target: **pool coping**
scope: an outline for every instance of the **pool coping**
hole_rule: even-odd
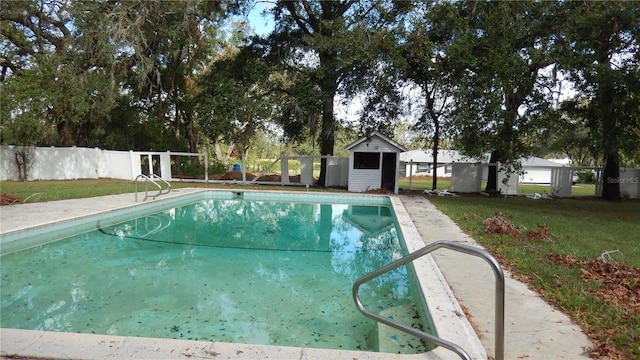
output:
[[[0,356],[18,355],[29,357],[103,359],[107,358],[130,359],[151,358],[178,359],[198,357],[221,359],[325,359],[329,358],[386,359],[449,359],[458,357],[449,350],[439,347],[426,353],[416,354],[397,354],[343,350],[338,350],[215,342],[83,334],[12,329],[1,328],[0,333]],[[431,255],[426,255],[413,262],[416,275],[420,280],[420,285],[439,337],[458,344],[474,359],[487,359],[487,354]],[[408,251],[413,252],[426,245],[398,196],[353,194],[340,194],[339,197],[388,197],[391,202],[403,235]],[[188,194],[216,191],[248,193],[252,192],[282,194],[301,194],[297,192],[254,190],[230,190],[195,189],[184,191]],[[84,217],[99,216],[114,210],[131,209],[141,203],[134,203],[84,215]],[[24,228],[0,234],[4,240],[9,239],[12,233],[26,231],[33,228]],[[57,221],[50,221],[35,227],[36,228],[72,220],[64,219]],[[335,194],[311,192],[312,196],[336,196]],[[145,202],[158,202],[161,207],[163,198]]]

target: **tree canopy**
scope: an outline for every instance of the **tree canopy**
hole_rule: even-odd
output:
[[[282,64],[291,71],[303,74],[299,77],[307,82],[306,94],[317,101],[305,101],[298,104],[316,107],[304,109],[308,112],[319,113],[318,140],[321,155],[334,155],[336,123],[334,104],[337,94],[349,86],[344,83],[352,78],[368,52],[378,48],[370,42],[372,33],[392,27],[396,21],[414,5],[409,1],[378,0],[374,1],[365,0],[315,1],[304,0],[294,1],[277,1],[273,10],[276,27],[272,39],[275,48],[281,56]],[[326,169],[326,158],[322,162],[319,183],[323,185]]]
[[[640,3],[632,1],[593,2],[581,1],[523,1],[519,2],[362,0],[320,1],[271,1],[265,11],[273,20],[273,31],[261,37],[253,34],[245,20],[256,0],[196,0],[174,1],[118,0],[88,2],[67,0],[20,0],[0,2],[0,136],[2,144],[32,145],[95,146],[114,149],[179,150],[198,151],[207,146],[222,147],[246,157],[252,143],[269,133],[288,142],[317,143],[305,150],[328,156],[336,151],[336,134],[340,131],[361,136],[377,130],[393,137],[395,129],[410,129],[436,151],[442,139],[470,155],[491,154],[491,161],[516,167],[518,157],[554,151],[584,159],[586,154],[604,168],[603,197],[619,199],[619,166],[640,165],[640,57],[638,49]],[[336,108],[354,99],[363,100],[358,120],[338,117]],[[492,171],[486,190],[497,189],[497,176]],[[320,184],[326,171],[323,161]]]
[[[569,74],[578,91],[578,96],[574,99],[564,102],[564,110],[580,119],[588,129],[590,137],[604,157],[603,186],[603,197],[612,200],[620,199],[620,154],[638,159],[640,141],[640,2],[603,2],[595,3],[571,2],[566,5],[567,17],[570,22],[564,35],[566,53],[559,63]]]

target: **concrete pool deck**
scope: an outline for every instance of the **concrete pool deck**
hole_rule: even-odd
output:
[[[21,330],[2,329],[0,333],[0,356],[18,353],[29,356],[68,358],[188,358],[196,357],[215,358],[278,359],[282,358],[323,359],[321,349],[277,347],[274,352],[264,353],[259,347],[235,343],[232,349],[221,343],[215,343],[216,347],[203,347],[203,342],[162,339],[153,339],[152,343],[141,344],[134,338],[76,334],[61,334]],[[585,353],[592,345],[579,327],[573,324],[569,318],[546,303],[524,284],[514,279],[506,271],[505,359],[568,359],[589,358]],[[482,343],[490,357],[494,355],[494,277],[491,269],[482,259],[446,250],[438,250],[432,255],[458,300],[467,309]],[[133,193],[87,199],[66,200],[53,202],[16,205],[0,208],[0,233],[29,228],[47,223],[134,205]],[[426,244],[439,240],[449,240],[477,247],[475,241],[461,231],[453,221],[439,211],[423,196],[401,195],[400,199],[420,235]],[[357,359],[384,359],[395,358],[394,354],[366,353]],[[177,189],[165,197],[182,195],[204,189]],[[340,358],[354,359],[354,353],[345,351]],[[70,347],[66,341],[76,343],[86,343],[80,347]],[[456,354],[450,353],[441,358],[457,358]]]
[[[588,352],[593,345],[579,327],[572,322],[570,318],[547,303],[524,283],[516,280],[505,269],[505,359],[589,359]],[[459,302],[467,309],[482,343],[490,356],[494,355],[495,333],[494,274],[488,264],[479,258],[446,250],[431,253]],[[441,212],[423,196],[413,196],[405,195],[400,198],[426,244],[439,240],[448,240],[476,247],[480,247],[471,237],[466,234],[448,217]]]

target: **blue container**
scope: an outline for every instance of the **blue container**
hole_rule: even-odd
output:
[[[241,170],[241,165],[237,163],[233,164],[233,171],[236,172],[240,172]]]

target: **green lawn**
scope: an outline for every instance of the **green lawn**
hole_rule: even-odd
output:
[[[82,198],[123,193],[134,192],[134,182],[125,180],[101,179],[97,180],[52,181],[30,181],[26,182],[4,181],[0,182],[0,193],[18,195],[23,199],[30,198],[26,202],[45,201],[51,201],[72,198]]]
[[[524,197],[488,197],[478,195],[465,197],[429,197],[438,208],[453,219],[461,228],[498,257],[500,261],[515,273],[528,279],[531,285],[549,301],[559,307],[576,321],[600,344],[609,344],[622,353],[625,359],[640,359],[640,307],[634,308],[603,299],[597,291],[608,291],[602,281],[585,281],[583,271],[591,271],[583,266],[569,266],[552,261],[555,256],[572,259],[601,261],[601,255],[609,251],[611,259],[615,262],[630,267],[630,278],[614,285],[613,299],[634,294],[640,301],[640,201],[609,202],[598,199],[571,199],[535,200]],[[522,236],[487,233],[482,221],[497,214],[521,230]],[[538,224],[545,224],[551,236],[546,239],[533,238],[528,240],[524,235],[527,230],[539,230]],[[611,275],[622,270],[611,268]]]
[[[26,202],[51,201],[72,198],[81,198],[134,192],[134,181],[126,180],[104,179],[84,179],[80,180],[58,181],[31,181],[27,182],[5,181],[0,181],[0,193],[5,194],[13,194],[18,195],[23,199],[29,198]],[[240,185],[233,184],[220,184],[176,181],[171,183],[172,188],[196,187],[217,188],[236,188]],[[252,189],[275,190],[308,190],[304,187],[300,186],[289,186],[285,187],[278,185],[241,185],[244,188]],[[339,191],[320,188],[310,187],[308,191]],[[144,191],[144,184],[138,184],[138,191]],[[149,190],[153,189],[150,185]]]
[[[25,199],[33,195],[28,201],[50,201],[64,199],[70,197],[81,198],[113,194],[134,192],[134,181],[107,179],[84,179],[86,180],[62,181],[36,181],[24,182],[4,181],[0,182],[0,193],[16,194]],[[186,187],[218,187],[222,188],[236,186],[236,185],[194,183],[184,182],[173,182],[171,186],[175,188]],[[548,194],[549,186],[529,185],[519,185],[520,193],[529,194],[537,193]],[[572,190],[572,195],[594,196],[595,190],[593,185],[575,185]],[[411,189],[418,190],[431,189],[432,184],[431,179],[421,178],[413,178]],[[451,181],[447,179],[438,179],[438,189],[448,189]],[[399,183],[399,187],[403,189],[409,189],[409,182],[407,178],[402,178]],[[292,186],[287,190],[294,190],[299,188]],[[273,189],[282,189],[282,187],[275,185]],[[319,190],[315,188],[311,190]]]
[[[432,179],[429,177],[413,177],[411,180],[411,186],[409,186],[409,178],[401,178],[399,182],[399,187],[403,189],[421,190],[430,189],[432,188]],[[550,195],[550,185],[540,185],[518,184],[518,194],[533,194],[537,193],[543,195]],[[571,196],[595,196],[595,185],[591,184],[577,184],[572,187]],[[450,179],[446,178],[438,178],[437,185],[438,190],[442,190],[449,189],[451,185]],[[482,183],[482,189],[484,189],[486,183]]]

